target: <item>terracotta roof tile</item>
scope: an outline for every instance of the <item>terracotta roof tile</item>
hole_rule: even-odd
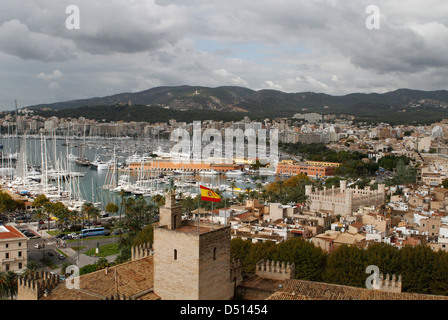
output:
[[[46,300],[102,300],[116,295],[117,291],[120,296],[132,297],[141,294],[138,298],[143,300],[154,300],[158,298],[149,292],[144,292],[153,287],[154,279],[153,255],[145,258],[111,267],[94,272],[80,276],[79,280],[80,290],[66,288],[65,282],[60,284],[57,288],[53,290],[49,296],[41,299]]]
[[[0,240],[4,239],[8,239],[21,238],[26,239],[27,237],[14,227],[12,226],[0,226]]]

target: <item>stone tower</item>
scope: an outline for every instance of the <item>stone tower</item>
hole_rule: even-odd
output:
[[[220,226],[215,224],[212,229],[209,223],[205,224],[189,220],[181,221],[181,208],[175,204],[174,194],[170,193],[166,197],[166,205],[160,208],[160,223],[154,230],[154,240],[153,244],[154,254],[154,292],[164,300],[227,300],[233,298],[235,286],[239,277],[235,273],[230,256],[230,226]]]
[[[174,192],[170,191],[167,195],[165,199],[165,205],[160,208],[159,216],[160,216],[160,224],[171,230],[179,228],[181,226],[182,216],[182,207],[176,204],[175,196]]]

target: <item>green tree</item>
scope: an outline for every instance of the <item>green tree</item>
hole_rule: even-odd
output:
[[[328,258],[326,271],[324,277],[324,281],[330,283],[351,286],[364,287],[367,276],[365,272],[367,266],[366,263],[367,260],[366,253],[363,249],[356,247],[349,246],[344,244],[340,246],[331,253]]]
[[[85,218],[86,216],[89,221],[92,218],[97,219],[100,215],[100,209],[96,207],[93,203],[89,202],[85,202],[82,207],[82,212]]]
[[[323,250],[315,246],[309,242],[299,238],[294,238],[285,241],[277,245],[272,258],[276,261],[281,261],[293,263],[295,264],[296,279],[300,279],[314,281],[322,281],[322,275],[325,270],[327,255]]]
[[[51,201],[46,197],[46,195],[45,194],[41,194],[37,196],[36,197],[34,200],[32,205],[36,208],[43,207],[48,203]]]
[[[434,262],[433,273],[431,278],[432,280],[429,287],[430,294],[439,295],[448,295],[448,253],[444,251],[439,251],[434,254]]]
[[[37,271],[38,269],[38,264],[37,262],[32,260],[28,260],[24,273],[23,272],[22,276],[27,276]]]
[[[11,271],[6,271],[8,272],[0,272],[0,298],[4,298],[8,296],[9,296],[12,301],[17,293],[18,287],[18,276],[15,272]]]
[[[429,294],[430,291],[435,264],[435,254],[431,249],[431,248],[425,245],[419,245],[414,247],[410,246],[406,246],[400,249],[401,261],[402,288],[403,292],[414,292],[418,293]]]
[[[152,244],[154,239],[154,229],[153,225],[147,225],[149,226],[145,226],[142,230],[138,232],[133,242],[133,246],[136,246],[146,244]]]
[[[135,233],[141,230],[145,224],[152,224],[156,220],[155,216],[156,212],[156,207],[152,203],[148,203],[142,196],[136,199],[132,198],[128,198],[124,204],[125,208],[125,215],[123,225],[130,230]]]
[[[230,186],[230,187],[232,190],[232,199],[234,196],[234,191],[236,187],[236,185],[235,181],[231,181]]]
[[[335,188],[339,188],[340,186],[340,182],[342,179],[340,177],[336,176],[335,177],[331,177],[326,179],[325,182],[325,187],[326,185],[327,189],[331,189],[333,185]]]
[[[16,203],[13,199],[7,192],[3,191],[0,190],[0,212],[3,213],[10,212],[16,209]]]
[[[62,265],[61,270],[60,272],[62,276],[66,276],[67,275],[66,272],[67,268],[72,265],[72,264],[68,262],[64,262]]]
[[[117,205],[113,203],[108,203],[105,209],[106,211],[106,212],[114,214],[118,212],[119,208],[118,205]]]
[[[100,257],[97,262],[96,265],[96,270],[101,270],[107,268],[105,267],[110,267],[111,265],[107,259],[108,258],[102,257]]]
[[[190,217],[193,210],[197,209],[198,203],[191,197],[187,197],[183,199],[182,200],[181,205],[184,211],[188,217]]]
[[[444,179],[442,182],[442,184],[443,188],[448,189],[448,179]]]

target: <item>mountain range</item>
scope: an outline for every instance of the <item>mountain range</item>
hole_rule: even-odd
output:
[[[275,90],[254,90],[242,87],[228,86],[214,88],[198,86],[185,86],[165,86],[134,93],[122,93],[109,96],[29,106],[26,108],[33,109],[50,109],[54,112],[83,107],[106,106],[135,106],[156,107],[178,111],[197,111],[230,112],[259,117],[289,117],[296,113],[313,112],[339,114],[349,114],[364,118],[372,118],[390,117],[400,113],[407,113],[405,117],[420,119],[431,119],[436,116],[443,118],[448,111],[448,90],[428,91],[401,89],[384,93],[354,93],[338,96],[321,93],[308,92],[288,93]],[[424,113],[430,109],[430,114]]]

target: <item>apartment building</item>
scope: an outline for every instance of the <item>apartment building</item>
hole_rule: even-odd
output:
[[[27,262],[27,237],[14,227],[12,226],[6,226],[0,225],[0,272],[5,272],[9,271],[20,272],[25,269]]]

